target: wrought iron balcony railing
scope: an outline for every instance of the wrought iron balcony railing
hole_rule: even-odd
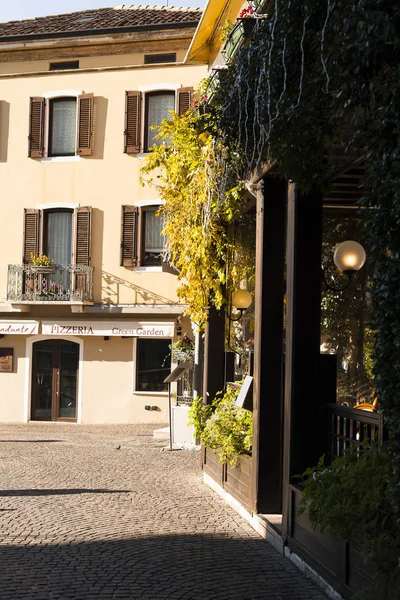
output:
[[[49,267],[29,265],[8,265],[8,274],[7,300],[16,303],[55,302],[93,302],[93,267],[82,265],[53,265]]]

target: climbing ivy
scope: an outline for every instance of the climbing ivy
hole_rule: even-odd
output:
[[[257,21],[250,41],[242,47],[227,75],[228,80],[215,96],[214,103],[219,106],[219,131],[226,145],[235,149],[239,143],[246,161],[248,178],[265,164],[275,164],[281,177],[295,181],[304,191],[315,185],[325,190],[334,171],[328,160],[329,148],[340,146],[346,150],[349,163],[352,157],[365,157],[366,165],[361,205],[366,208],[366,237],[371,267],[374,321],[377,332],[374,373],[378,396],[387,418],[393,442],[400,457],[400,308],[398,297],[400,286],[400,99],[399,56],[400,5],[389,0],[305,0],[301,3],[290,0],[274,0],[270,2],[269,18]]]

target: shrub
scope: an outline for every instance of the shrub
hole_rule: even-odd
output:
[[[326,531],[334,540],[345,541],[356,549],[365,561],[376,564],[376,572],[373,589],[362,593],[362,597],[377,600],[398,600],[400,577],[400,516],[396,508],[395,497],[396,486],[395,481],[395,460],[386,446],[366,440],[361,447],[355,446],[346,449],[343,456],[335,459],[330,466],[325,466],[323,456],[316,467],[307,469],[301,478],[304,486],[301,504],[301,512],[307,511],[313,527],[319,526],[322,531]]]
[[[252,413],[244,409],[234,406],[239,390],[228,389],[225,394],[219,393],[210,405],[203,404],[201,398],[196,398],[189,413],[189,424],[194,425],[196,437],[199,437],[203,445],[207,448],[217,450],[220,455],[220,462],[228,462],[232,468],[237,465],[240,455],[250,452],[252,444]]]

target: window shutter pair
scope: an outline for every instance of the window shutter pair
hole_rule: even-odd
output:
[[[130,154],[139,153],[142,149],[142,118],[143,114],[142,103],[142,94],[138,91],[127,91],[126,93],[124,143],[124,152]],[[193,100],[193,88],[180,88],[177,92],[177,99],[176,106],[178,114],[182,115],[191,107]]]
[[[28,155],[32,158],[40,158],[44,156],[45,107],[45,99],[41,97],[30,97],[29,138],[29,150]],[[93,94],[83,94],[78,97],[78,115],[77,154],[81,156],[87,156],[92,154],[92,144],[93,134],[92,130],[93,122]]]
[[[90,266],[91,256],[90,250],[91,246],[92,207],[81,207],[76,209],[75,214],[75,238],[73,241],[74,253],[73,264],[82,265]],[[31,254],[36,255],[42,252],[43,246],[41,236],[43,211],[35,209],[24,209],[24,216],[23,251],[23,264],[32,264]]]

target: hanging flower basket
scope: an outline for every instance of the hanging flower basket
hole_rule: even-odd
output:
[[[223,49],[223,53],[227,63],[231,63],[235,56],[246,40],[250,38],[257,20],[256,18],[247,17],[246,18],[238,19],[227,39]]]

